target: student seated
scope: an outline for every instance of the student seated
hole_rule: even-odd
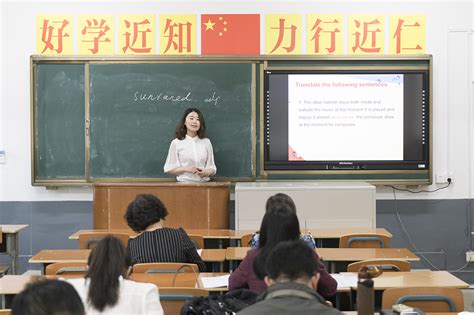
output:
[[[257,303],[250,306],[237,313],[244,315],[263,314],[289,314],[293,315],[302,314],[322,314],[320,315],[343,314],[339,311],[331,307],[316,291],[320,277],[318,264],[318,260],[314,260],[313,250],[308,247],[302,240],[288,241],[279,243],[270,253],[265,265],[266,275],[264,280],[268,287],[257,299]]]
[[[266,212],[273,208],[275,204],[286,203],[288,207],[296,212],[296,206],[294,202],[291,197],[283,193],[278,193],[273,196],[267,200],[266,205]],[[253,233],[251,238],[248,244],[242,244],[242,246],[248,246],[252,248],[258,248],[259,246],[260,234],[257,230],[257,232]],[[316,243],[312,234],[309,232],[306,234],[300,234],[300,238],[308,244],[311,248],[316,248]]]
[[[163,315],[163,310],[159,298],[158,288],[154,284],[135,282],[127,279],[130,270],[125,247],[118,238],[111,236],[107,236],[98,242],[96,246],[92,251],[88,260],[88,269],[84,278],[76,279],[67,279],[77,291],[85,306],[88,315],[97,314],[154,314]]]
[[[288,204],[288,203],[273,195],[270,199],[276,199],[269,202],[273,205],[265,214],[262,220],[260,231],[259,247],[248,251],[246,256],[235,271],[229,276],[229,290],[241,288],[248,288],[257,292],[262,292],[267,286],[263,279],[265,276],[265,265],[268,260],[268,256],[271,250],[279,243],[283,241],[298,240],[300,237],[300,225],[295,211]],[[336,280],[326,271],[324,266],[319,260],[319,258],[315,250],[307,246],[312,251],[314,261],[317,262],[320,279],[320,284],[317,291],[326,298],[329,298],[336,294],[337,284]]]
[[[162,221],[169,214],[165,206],[158,197],[150,194],[139,194],[128,206],[125,216],[128,226],[133,230],[142,233],[128,242],[128,250],[132,264],[143,263],[172,262],[197,264],[201,272],[206,270],[205,264],[198,253],[194,244],[187,234],[183,229],[167,228],[162,226]]]
[[[58,280],[42,280],[28,284],[24,290],[14,297],[12,308],[12,315],[85,315],[85,310],[82,301],[73,286],[66,282]]]

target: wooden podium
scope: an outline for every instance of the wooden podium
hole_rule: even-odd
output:
[[[229,210],[230,182],[188,183],[174,182],[176,183],[102,183],[94,184],[94,216],[93,229],[129,229],[124,217],[128,204],[135,199],[136,194],[145,193],[157,195],[168,209],[168,215],[162,224],[167,227],[181,227],[191,229],[229,229]]]

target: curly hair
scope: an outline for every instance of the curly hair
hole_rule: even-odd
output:
[[[150,194],[139,194],[128,206],[124,217],[127,222],[128,226],[133,230],[137,232],[143,231],[149,226],[160,221],[165,219],[168,214],[166,207],[157,196]]]

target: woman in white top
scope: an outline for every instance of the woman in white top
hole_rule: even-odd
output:
[[[200,182],[209,181],[211,176],[216,173],[216,167],[214,162],[214,158],[212,145],[209,139],[205,137],[205,122],[202,114],[197,108],[187,108],[176,128],[176,138],[171,143],[164,168],[164,173],[172,174],[177,176],[177,181],[187,181]]]
[[[163,315],[163,310],[160,302],[158,289],[154,284],[134,282],[126,279],[130,270],[125,248],[121,241],[115,237],[111,236],[107,236],[100,241],[92,251],[88,260],[88,270],[84,278],[68,280],[74,287],[80,296],[88,315],[99,314],[154,314]]]

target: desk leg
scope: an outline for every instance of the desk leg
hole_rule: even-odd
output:
[[[336,263],[335,261],[331,261],[330,264],[330,273],[336,273]]]
[[[18,233],[7,233],[9,234],[4,234],[6,237],[6,250],[11,259],[11,274],[17,274],[19,262],[18,251]]]

